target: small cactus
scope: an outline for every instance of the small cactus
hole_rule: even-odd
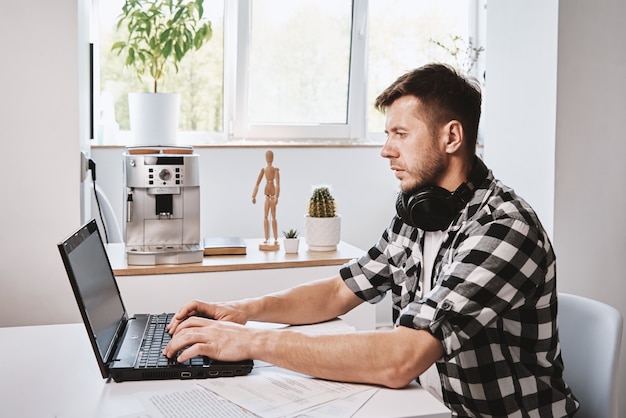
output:
[[[314,191],[309,203],[309,209],[308,213],[310,217],[324,218],[325,217],[336,217],[336,210],[334,198],[332,196],[328,187],[316,187]]]

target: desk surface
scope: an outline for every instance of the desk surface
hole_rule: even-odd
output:
[[[124,243],[107,244],[107,251],[115,276],[149,275],[164,274],[231,271],[323,266],[342,265],[351,259],[361,257],[365,251],[344,242],[340,242],[336,251],[327,251],[321,252],[309,251],[306,244],[300,246],[299,252],[295,254],[287,254],[282,247],[277,251],[262,251],[257,248],[263,239],[246,239],[247,249],[247,255],[222,255],[204,256],[202,263],[195,263],[172,265],[160,265],[150,266],[128,265],[126,259]]]
[[[0,364],[0,407],[2,416],[37,417],[139,417],[145,410],[140,400],[140,394],[187,389],[194,386],[197,381],[184,380],[108,383],[101,376],[84,328],[83,324],[56,325],[0,328],[0,355],[3,360]],[[419,385],[414,384],[402,390],[380,389],[354,417],[450,417],[450,412]],[[261,373],[269,368],[258,367],[252,373]]]

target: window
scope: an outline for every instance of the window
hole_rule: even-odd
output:
[[[347,123],[347,101],[349,74],[352,6],[350,0],[320,0],[295,2],[291,0],[257,0],[252,3],[249,72],[249,91],[248,114],[251,123],[291,123],[296,124]],[[288,58],[282,51],[289,51]],[[334,91],[338,94],[326,94]]]
[[[446,62],[471,71],[466,60],[471,62],[470,39],[474,38],[474,26],[470,20],[470,10],[476,6],[467,1],[460,0],[417,1],[413,0],[369,0],[369,26],[367,95],[367,126],[370,133],[380,132],[384,130],[384,116],[373,108],[373,104],[378,94],[404,72],[432,61]]]
[[[373,108],[373,101],[383,88],[404,72],[433,60],[461,64],[473,47],[477,51],[479,27],[477,16],[486,13],[477,0],[204,0],[205,15],[211,22],[214,36],[203,48],[184,58],[177,74],[169,74],[162,91],[181,92],[180,130],[187,142],[196,144],[246,138],[309,140],[327,138],[357,141],[382,139],[384,117]],[[100,29],[95,43],[98,47],[100,95],[96,100],[101,126],[96,136],[98,143],[123,144],[129,139],[127,92],[148,91],[148,87],[137,78],[110,47],[122,34],[117,32],[114,22],[125,0],[93,0]],[[118,136],[104,135],[112,114],[119,125]]]
[[[224,132],[224,12],[222,1],[205,0],[210,7],[205,7],[204,15],[211,23],[213,35],[211,40],[199,50],[187,55],[179,67],[178,73],[168,73],[160,90],[164,92],[179,92],[181,96],[181,105],[179,121],[179,129],[183,132],[191,132],[220,133]],[[150,79],[139,80],[135,72],[125,67],[123,57],[110,50],[113,43],[122,39],[127,34],[122,30],[119,34],[116,28],[116,18],[120,13],[125,0],[95,0],[100,32],[95,43],[98,47],[100,96],[97,101],[100,115],[101,125],[109,121],[113,113],[121,131],[117,138],[102,138],[106,130],[105,126],[100,126],[95,135],[98,143],[125,143],[130,140],[127,93],[134,92],[151,91]]]

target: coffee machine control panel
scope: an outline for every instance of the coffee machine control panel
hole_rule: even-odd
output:
[[[165,187],[178,186],[183,184],[184,177],[184,173],[181,169],[181,167],[176,167],[158,168],[148,167],[147,170],[146,185],[151,186],[156,185]]]
[[[127,186],[132,187],[141,187],[145,188],[164,187],[199,186],[197,163],[195,158],[179,156],[133,156],[127,159],[128,166],[127,169]]]

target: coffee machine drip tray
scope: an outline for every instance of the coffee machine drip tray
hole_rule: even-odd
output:
[[[202,262],[204,254],[204,249],[200,244],[180,245],[173,245],[166,244],[162,245],[138,245],[126,247],[127,261],[128,265],[147,265],[170,264],[181,264]]]

